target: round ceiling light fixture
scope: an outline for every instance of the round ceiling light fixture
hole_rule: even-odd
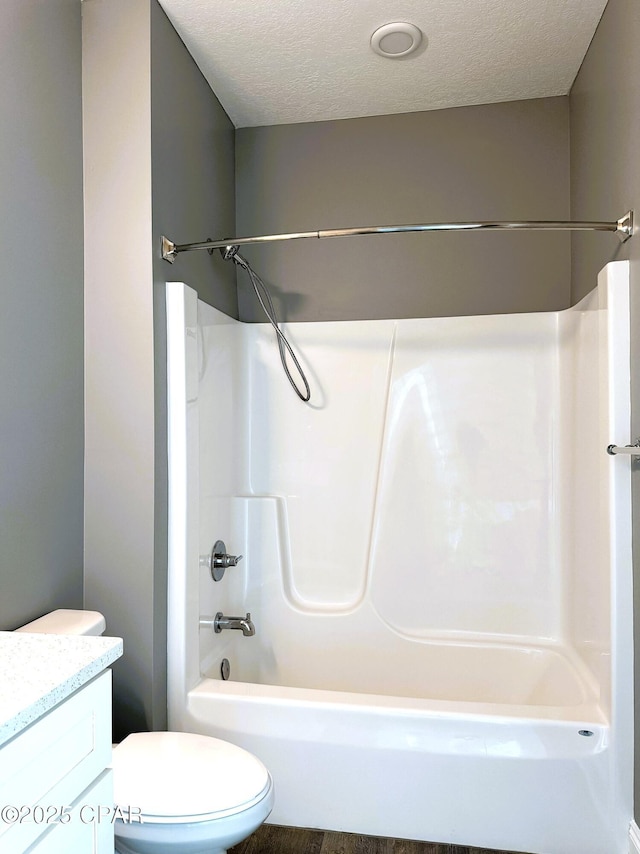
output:
[[[395,22],[381,26],[374,32],[371,38],[371,48],[379,55],[389,58],[399,58],[404,57],[416,51],[422,42],[422,33],[420,29],[412,24],[404,22]]]

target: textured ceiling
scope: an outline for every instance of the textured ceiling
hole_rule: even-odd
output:
[[[159,1],[237,128],[426,110],[568,94],[606,4],[604,0],[393,0],[166,0]],[[391,21],[410,21],[420,28],[426,38],[417,53],[403,59],[388,59],[374,54],[368,43],[375,28]]]

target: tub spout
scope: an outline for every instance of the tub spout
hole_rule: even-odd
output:
[[[255,628],[248,611],[245,618],[238,617],[224,616],[222,612],[218,612],[214,619],[214,632],[219,633],[224,629],[234,629],[241,630],[244,636],[246,637],[255,635]]]

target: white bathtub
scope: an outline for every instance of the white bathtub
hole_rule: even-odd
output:
[[[270,768],[275,784],[274,823],[546,854],[626,854],[632,787],[630,460],[606,456],[606,444],[629,442],[627,264],[610,264],[598,290],[575,310],[546,315],[413,321],[342,325],[335,335],[348,342],[349,358],[340,362],[322,324],[294,324],[291,330],[312,364],[317,410],[308,410],[281,390],[271,342],[258,324],[248,329],[198,303],[194,292],[182,285],[168,285],[170,438],[169,726],[223,737],[252,751]],[[218,537],[245,559],[218,583],[212,582],[204,557]],[[198,627],[200,619],[251,611],[256,636]],[[228,682],[219,675],[223,657],[232,663]],[[419,354],[426,336],[431,343],[428,361]],[[459,395],[456,400],[432,392],[443,387]],[[327,365],[345,381],[331,384]]]
[[[532,706],[391,697],[379,695],[290,688],[205,679],[189,692],[181,723],[184,728],[226,738],[260,755],[274,776],[277,796],[270,822],[345,831],[550,854],[601,854],[622,851],[627,832],[623,821],[617,829],[610,824],[617,814],[615,783],[611,778],[610,732],[593,707]]]
[[[224,648],[235,670],[252,681],[220,681],[217,660],[209,668],[219,678],[204,678],[188,693],[179,726],[232,740],[260,756],[272,772],[278,794],[270,822],[285,824],[552,854],[601,854],[615,850],[609,818],[615,814],[615,787],[610,777],[610,731],[595,694],[596,687],[576,656],[555,648],[449,643],[409,643],[396,636],[396,643],[370,647],[333,643],[315,643],[313,638],[293,636],[284,640],[284,648],[271,650],[269,663],[245,662],[252,650],[251,638],[234,637]],[[269,626],[257,628],[269,637]]]

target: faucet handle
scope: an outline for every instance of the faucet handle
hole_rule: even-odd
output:
[[[214,581],[219,581],[223,578],[225,571],[228,567],[236,566],[243,556],[227,554],[225,543],[221,540],[217,540],[213,546],[209,563],[211,575]]]

